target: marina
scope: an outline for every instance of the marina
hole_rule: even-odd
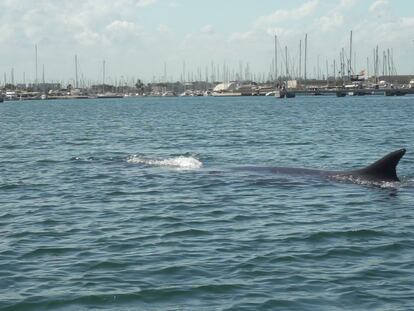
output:
[[[164,73],[158,80],[144,83],[141,79],[132,78],[128,81],[122,77],[119,81],[111,84],[112,78],[108,76],[107,61],[103,59],[101,72],[102,76],[101,81],[86,85],[84,81],[79,81],[79,64],[78,55],[74,57],[75,78],[65,83],[46,82],[44,65],[42,69],[42,82],[38,78],[38,46],[35,44],[35,80],[30,83],[14,83],[14,68],[11,69],[9,82],[5,71],[4,76],[4,82],[0,89],[0,97],[3,101],[73,99],[108,99],[130,97],[160,96],[164,97],[207,96],[223,97],[232,96],[273,96],[277,98],[293,98],[297,96],[335,96],[339,97],[352,96],[402,96],[414,94],[414,75],[398,75],[397,73],[393,50],[385,49],[380,53],[379,46],[374,47],[371,61],[368,56],[362,70],[357,70],[353,32],[351,29],[348,43],[349,53],[345,52],[345,47],[341,48],[338,59],[334,59],[330,65],[326,59],[326,72],[322,74],[323,69],[317,56],[317,65],[312,76],[308,73],[309,52],[308,48],[309,40],[306,32],[302,46],[302,39],[299,40],[299,59],[293,59],[287,45],[282,46],[280,36],[274,35],[274,53],[269,71],[267,76],[263,73],[254,74],[248,61],[244,68],[241,61],[238,69],[232,68],[224,63],[223,66],[211,64],[210,75],[208,65],[205,69],[205,76],[203,80],[200,65],[195,73],[186,73],[185,60],[183,64],[183,71],[178,80],[168,79],[167,64],[164,62]]]
[[[275,81],[257,82],[250,80],[242,81],[218,82],[198,81],[182,83],[178,81],[173,83],[165,82],[144,84],[141,80],[133,85],[123,85],[119,86],[106,84],[99,84],[81,88],[76,88],[69,85],[65,88],[59,83],[19,84],[13,85],[7,84],[0,88],[0,99],[7,101],[73,99],[102,99],[136,97],[170,97],[213,96],[217,97],[230,96],[274,96],[280,98],[290,98],[296,96],[335,96],[339,97],[352,96],[402,96],[414,94],[414,76],[408,75],[395,76],[363,77],[356,76],[350,81],[339,79],[330,79],[326,80],[308,79],[290,80],[286,79],[282,82]]]
[[[0,311],[122,311],[126,310],[159,311],[401,311],[414,310],[414,73],[414,0],[324,0],[267,1],[117,0],[26,1],[0,0],[0,134]]]

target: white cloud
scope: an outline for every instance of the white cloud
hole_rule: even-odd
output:
[[[342,26],[344,22],[344,17],[340,14],[337,12],[333,12],[329,14],[321,17],[320,17],[316,22],[317,27],[321,30],[325,32],[330,31],[335,31],[337,28]]]
[[[54,62],[55,57],[61,60],[72,59],[75,52],[85,60],[84,67],[85,76],[95,71],[86,68],[91,60],[104,57],[115,64],[118,72],[136,74],[127,53],[146,60],[159,59],[172,63],[172,59],[180,65],[185,58],[188,68],[192,62],[202,67],[212,62],[217,63],[234,59],[251,62],[252,68],[262,63],[267,65],[257,69],[267,71],[273,54],[273,35],[277,34],[281,46],[288,46],[293,58],[298,58],[299,39],[303,41],[306,32],[309,36],[308,57],[310,69],[318,54],[322,58],[337,59],[340,49],[349,45],[349,31],[353,30],[355,49],[360,62],[365,64],[366,56],[372,56],[372,48],[379,44],[380,49],[394,49],[396,63],[400,61],[404,70],[414,64],[411,57],[414,34],[414,18],[408,9],[401,15],[401,7],[393,11],[394,3],[389,0],[337,0],[333,1],[313,0],[304,0],[289,2],[274,1],[275,9],[267,11],[263,17],[251,11],[252,20],[240,20],[238,15],[232,15],[230,10],[221,16],[231,16],[217,21],[219,28],[211,22],[203,22],[197,17],[184,23],[177,19],[187,14],[200,14],[193,5],[185,5],[183,0],[74,0],[70,1],[40,0],[34,6],[32,0],[0,0],[1,21],[0,26],[0,43],[10,48],[3,49],[0,65],[5,68],[11,64],[22,71],[33,66],[32,52],[34,44],[38,44],[40,55],[55,72],[56,79],[72,75],[72,71],[64,69],[65,61]],[[136,66],[152,75],[154,70],[149,64],[136,62]],[[199,2],[197,10],[204,10],[214,2]],[[156,6],[161,14],[155,14],[150,9]],[[167,14],[176,20],[162,19]],[[191,33],[186,36],[185,29],[190,29]],[[400,51],[407,51],[402,57]],[[221,9],[226,10],[228,6],[224,5]]]
[[[74,36],[75,40],[80,44],[86,46],[92,46],[102,41],[102,39],[100,35],[98,33],[90,31],[91,30],[84,30],[84,31],[77,33]]]
[[[213,26],[211,25],[206,25],[204,26],[200,29],[200,33],[206,34],[210,34],[214,32]]]
[[[170,34],[172,32],[171,28],[164,24],[160,24],[157,28],[157,30],[159,33],[166,34]]]
[[[265,30],[266,34],[267,34],[271,36],[278,35],[278,36],[287,37],[293,34],[297,30],[282,28],[284,27],[270,27]]]
[[[319,0],[313,0],[301,5],[298,9],[297,7],[295,16],[297,16],[297,18],[302,18],[307,16],[313,13],[317,7],[319,3]]]
[[[312,0],[307,2],[296,8],[289,10],[285,10],[281,9],[276,11],[269,15],[259,17],[256,23],[256,26],[265,26],[271,24],[276,24],[288,20],[298,20],[303,18],[313,13],[319,4],[319,0]]]
[[[134,24],[126,21],[116,20],[107,25],[105,29],[109,32],[115,33],[119,32],[128,31],[128,32],[132,30],[134,28]]]
[[[182,7],[181,6],[181,4],[180,3],[176,1],[173,1],[169,3],[168,6],[172,8]]]
[[[205,38],[210,37],[213,39],[217,39],[216,35],[215,37],[214,29],[212,25],[204,25],[197,31],[190,33],[187,34],[184,39],[185,45],[193,40],[196,41],[202,40],[200,41],[207,39]]]
[[[231,34],[228,41],[230,42],[247,43],[252,43],[263,42],[263,40],[269,41],[267,43],[272,42],[272,40],[269,40],[269,36],[273,37],[276,33],[280,37],[288,38],[294,36],[298,35],[299,31],[296,29],[291,29],[280,27],[269,27],[263,30],[250,30],[243,32],[235,32]]]
[[[119,20],[115,20],[108,25],[106,26],[106,30],[109,34],[113,36],[126,35],[137,35],[139,32],[139,27],[135,24],[131,22]]]
[[[242,32],[244,33],[238,32],[234,33],[230,35],[229,41],[250,41],[256,37],[256,32],[252,31],[248,31],[246,32]]]
[[[136,24],[138,12],[144,8],[156,3],[156,0],[118,0],[104,3],[100,0],[75,0],[67,2],[62,2],[46,0],[41,0],[41,6],[33,6],[29,0],[0,0],[0,10],[6,13],[2,17],[2,25],[4,29],[11,27],[14,29],[14,37],[18,40],[27,44],[50,44],[54,46],[59,42],[65,41],[69,44],[76,44],[90,46],[99,43],[107,43],[113,41],[126,41],[129,37],[135,38],[142,34],[142,27]],[[20,19],[19,23],[15,23],[16,18]],[[141,7],[138,11],[135,6]]]
[[[340,3],[340,7],[343,8],[348,8],[348,9],[353,7],[355,4],[356,6],[357,0],[341,0]]]
[[[401,23],[403,27],[413,27],[414,29],[414,17],[404,17],[402,18],[401,19]]]
[[[152,5],[156,3],[156,0],[137,0],[136,5],[139,7],[144,7]]]
[[[386,0],[377,0],[375,1],[370,5],[369,9],[371,12],[374,11],[378,10],[378,9],[387,5],[388,3],[388,1]]]
[[[12,26],[10,25],[4,24],[6,25],[0,25],[0,32],[1,34],[0,39],[0,43],[6,44],[8,42],[13,38],[14,30]]]

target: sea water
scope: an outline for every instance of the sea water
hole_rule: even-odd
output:
[[[0,104],[0,310],[351,310],[414,310],[414,97],[389,98],[380,96],[335,98],[318,96],[280,100],[272,97],[241,97],[137,98],[121,99],[7,102]],[[407,148],[407,153],[397,168],[402,183],[366,185],[301,176],[273,175],[240,170],[244,166],[283,166],[338,170],[360,168],[399,148]]]

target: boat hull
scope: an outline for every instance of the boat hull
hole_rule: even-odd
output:
[[[277,90],[279,91],[275,91],[275,95],[273,95],[277,98],[294,98],[296,96],[295,92],[291,91],[281,90]]]

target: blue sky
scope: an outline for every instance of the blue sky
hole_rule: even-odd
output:
[[[333,61],[339,62],[339,54],[342,48],[349,51],[349,32],[353,30],[353,40],[356,59],[355,71],[372,67],[372,50],[378,43],[380,52],[391,49],[398,74],[414,74],[414,1],[406,0],[292,0],[288,1],[270,0],[251,1],[237,0],[212,0],[208,1],[190,0],[76,0],[70,1],[54,0],[0,0],[1,19],[0,26],[0,73],[5,72],[8,80],[13,67],[15,82],[23,80],[23,71],[27,82],[35,80],[34,44],[38,44],[39,76],[44,63],[46,80],[69,81],[74,78],[74,54],[79,58],[79,76],[88,81],[99,81],[102,75],[102,62],[105,58],[107,75],[110,81],[140,78],[146,81],[163,79],[165,63],[169,80],[179,80],[182,74],[184,61],[187,74],[191,72],[211,75],[211,65],[222,68],[223,64],[231,71],[237,71],[249,64],[250,71],[261,76],[269,74],[274,54],[273,39],[276,33],[279,39],[279,56],[288,47],[290,70],[298,73],[299,43],[308,33],[308,77],[326,71],[326,61],[329,72],[333,71]]]

